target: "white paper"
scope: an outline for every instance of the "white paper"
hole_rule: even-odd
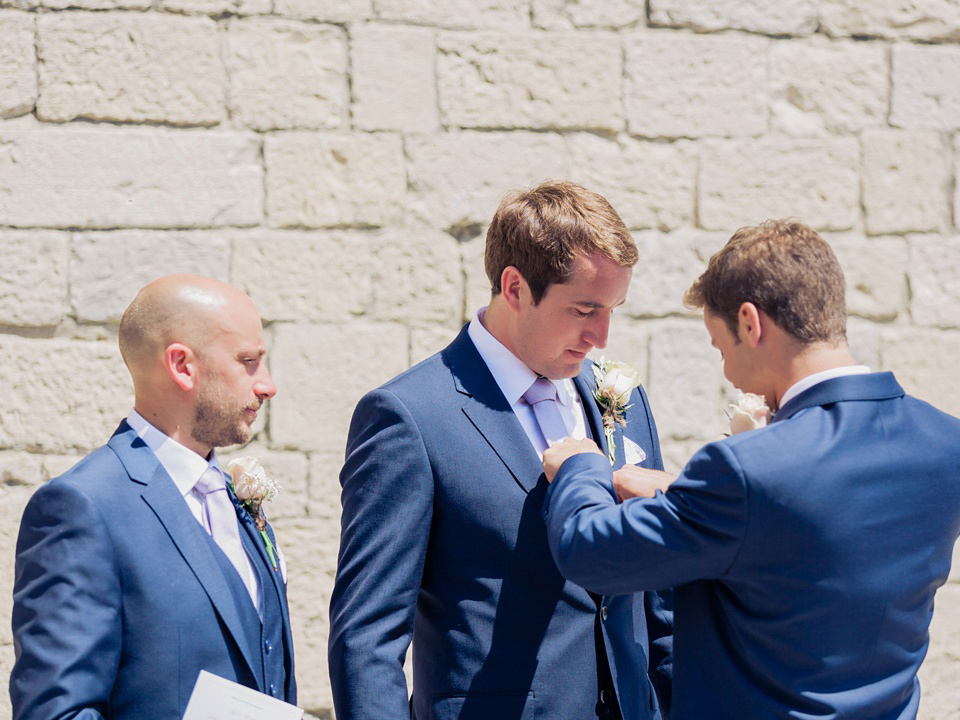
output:
[[[304,711],[295,706],[202,670],[189,700],[183,720],[302,720]]]

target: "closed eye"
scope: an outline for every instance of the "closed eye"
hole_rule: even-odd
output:
[[[266,353],[257,353],[252,355],[241,355],[237,358],[240,363],[250,368],[254,369],[258,367]]]

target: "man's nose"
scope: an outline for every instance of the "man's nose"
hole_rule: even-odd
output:
[[[597,349],[602,349],[606,347],[609,333],[610,316],[610,312],[598,312],[584,339]]]
[[[254,387],[254,391],[257,396],[262,399],[268,399],[276,395],[277,389],[265,364],[263,364],[257,376]]]

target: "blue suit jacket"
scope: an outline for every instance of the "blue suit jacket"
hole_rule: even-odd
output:
[[[64,718],[83,720],[180,720],[201,669],[262,691],[262,672],[255,668],[259,627],[245,627],[209,538],[191,513],[179,491],[152,452],[124,421],[109,442],[62,476],[39,487],[23,514],[17,548],[13,622],[16,662],[9,680],[15,720],[50,720]],[[268,570],[281,598],[285,646],[289,649],[287,683],[280,697],[295,702],[292,650],[285,586],[278,572]],[[241,532],[257,532],[245,509],[241,513]]]
[[[926,652],[935,590],[947,580],[954,543],[960,532],[960,421],[904,394],[890,372],[838,378],[818,384],[786,403],[770,426],[707,445],[694,456],[669,491],[652,499],[634,499],[616,507],[603,486],[610,474],[602,458],[581,455],[564,462],[546,498],[550,546],[564,575],[610,593],[675,586],[676,619],[673,718],[680,720],[763,718],[870,718],[874,720],[915,718],[920,697],[916,673]]]
[[[358,720],[387,720],[411,717],[402,662],[413,638],[413,716],[420,719],[583,720],[593,716],[597,697],[595,626],[598,606],[585,589],[564,580],[551,559],[539,513],[546,484],[537,454],[465,329],[449,347],[364,397],[356,409],[350,429],[345,466],[341,474],[343,513],[338,571],[331,603],[329,662],[336,716]],[[605,598],[604,642],[625,717],[634,720],[658,717],[656,698],[647,677],[649,649],[653,667],[650,673],[665,694],[669,675],[670,613],[655,595],[626,594]],[[647,452],[646,466],[662,466],[656,434],[645,396],[639,391],[629,412],[628,435]],[[589,367],[576,380],[590,425],[602,438]],[[623,465],[623,441],[618,429],[618,463]]]

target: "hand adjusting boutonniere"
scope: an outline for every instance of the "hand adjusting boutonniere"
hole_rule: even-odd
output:
[[[730,421],[730,434],[734,435],[743,432],[760,428],[767,425],[771,417],[770,408],[766,405],[764,396],[751,393],[739,393],[738,404],[729,404],[727,413]]]
[[[278,482],[267,477],[257,457],[242,457],[229,462],[228,469],[231,479],[231,485],[235,495],[240,502],[251,514],[259,531],[275,571],[279,569],[277,563],[275,549],[266,531],[266,521],[260,506],[265,501],[270,501],[281,489]]]
[[[640,383],[639,373],[628,363],[607,360],[602,356],[599,362],[593,365],[596,386],[593,394],[602,412],[604,431],[607,443],[607,452],[610,463],[614,465],[615,451],[614,431],[616,423],[626,428],[625,412],[631,406],[627,404],[634,388],[638,387]]]

